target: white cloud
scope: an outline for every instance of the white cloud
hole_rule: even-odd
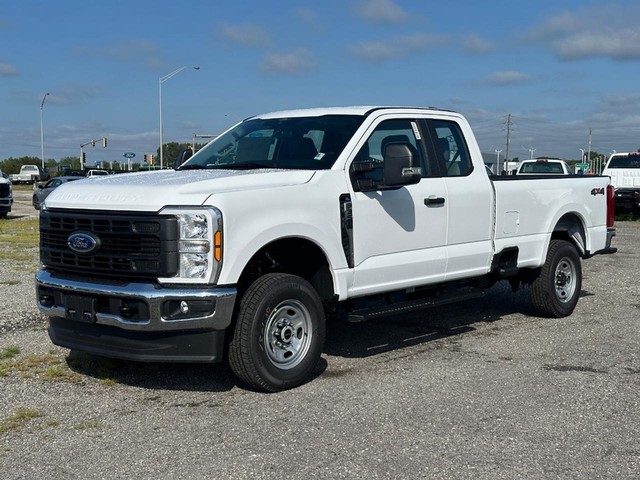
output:
[[[262,69],[267,72],[273,74],[296,75],[311,70],[315,64],[312,53],[308,50],[304,49],[299,49],[288,53],[269,53],[265,55],[262,64]]]
[[[599,5],[568,12],[557,13],[551,18],[532,29],[529,36],[536,41],[547,44],[559,59],[569,61],[593,58],[606,58],[618,61],[628,61],[640,59],[640,33],[636,25],[637,19],[640,14],[640,7],[636,5],[623,7],[616,4],[610,5]]]
[[[356,12],[365,20],[373,23],[384,24],[395,24],[404,22],[407,18],[407,13],[399,6],[391,0],[366,0],[359,3],[356,7]]]
[[[430,49],[447,43],[448,39],[445,36],[424,34],[410,35],[390,38],[384,41],[370,42],[364,42],[350,47],[349,49],[351,54],[356,57],[369,62],[378,62],[392,59],[405,57],[416,53],[426,51]]]
[[[315,31],[322,31],[322,23],[319,17],[316,12],[308,8],[304,7],[301,7],[296,10],[295,15],[299,20],[309,27]]]
[[[239,24],[233,25],[224,24],[220,26],[221,34],[227,39],[245,46],[263,48],[273,44],[269,34],[262,26],[248,22]]]
[[[12,65],[10,64],[4,63],[0,63],[0,77],[9,77],[18,76],[19,74],[18,70]]]
[[[503,71],[499,72],[496,72],[492,74],[485,78],[485,83],[498,86],[518,85],[526,83],[530,80],[529,76],[523,73],[515,71]]]
[[[475,35],[470,35],[464,39],[462,43],[463,48],[466,52],[470,54],[477,55],[486,54],[494,50],[495,46],[494,42],[481,38]]]

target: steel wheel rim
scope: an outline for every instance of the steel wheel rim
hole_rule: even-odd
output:
[[[295,367],[303,361],[309,351],[313,335],[311,314],[304,304],[299,301],[290,299],[282,302],[275,307],[269,316],[264,332],[263,341],[264,348],[271,363],[281,369],[290,369]]]
[[[571,301],[575,292],[576,286],[576,268],[573,260],[568,257],[563,257],[558,263],[555,272],[555,292],[558,300],[563,303],[567,303]]]

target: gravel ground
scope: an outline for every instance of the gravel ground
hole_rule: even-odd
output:
[[[33,271],[17,271],[3,261],[0,267],[0,352],[16,346],[21,352],[4,362],[5,374],[0,376],[0,475],[3,479],[198,478],[235,479],[352,478],[595,479],[637,479],[640,475],[640,402],[640,336],[638,325],[640,302],[640,223],[621,222],[615,242],[620,252],[584,261],[583,295],[573,316],[561,320],[533,318],[526,289],[513,295],[506,285],[496,286],[480,299],[409,315],[361,324],[330,324],[327,342],[315,379],[295,390],[267,395],[239,388],[225,365],[161,365],[107,360],[54,347],[47,338],[46,321],[34,308]]]

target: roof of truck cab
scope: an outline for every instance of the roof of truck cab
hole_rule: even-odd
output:
[[[440,109],[434,107],[380,106],[347,106],[345,107],[326,107],[301,109],[278,111],[253,116],[248,118],[259,118],[263,119],[276,118],[308,117],[328,115],[357,115],[366,116],[375,111],[384,110],[401,113],[406,112],[425,111],[454,113],[452,111]]]

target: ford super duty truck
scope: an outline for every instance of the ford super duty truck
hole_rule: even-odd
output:
[[[13,202],[12,189],[12,185],[7,175],[0,171],[0,218],[5,218],[11,210]]]
[[[323,351],[326,317],[358,321],[471,298],[504,279],[515,289],[527,285],[535,312],[548,317],[570,316],[580,296],[582,282],[581,261],[597,254],[613,253],[613,199],[607,176],[528,177],[510,176],[489,178],[469,123],[458,113],[426,108],[351,107],[287,111],[248,118],[216,138],[176,170],[124,174],[62,185],[45,200],[40,217],[40,254],[42,266],[36,276],[38,308],[49,316],[49,334],[54,344],[99,355],[139,361],[214,362],[226,358],[240,381],[268,392],[293,387],[308,379]]]

